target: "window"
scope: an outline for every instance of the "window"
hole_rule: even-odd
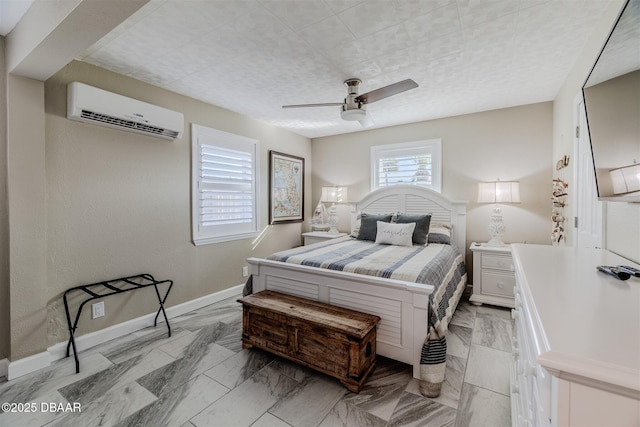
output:
[[[441,193],[441,139],[420,141],[376,146],[371,147],[372,173],[372,190],[386,186],[398,184],[411,184],[424,186]]]
[[[192,123],[192,237],[195,245],[199,245],[253,237],[258,234],[258,191],[257,187],[258,167],[258,141],[198,125]]]

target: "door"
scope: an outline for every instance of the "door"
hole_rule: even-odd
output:
[[[594,169],[583,98],[581,94],[575,105],[576,109],[574,117],[576,117],[576,132],[574,144],[574,158],[576,162],[574,169],[574,178],[576,199],[574,224],[575,236],[575,248],[585,247],[592,248],[603,248],[603,202],[598,201]]]

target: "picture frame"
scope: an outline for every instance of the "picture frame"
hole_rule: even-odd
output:
[[[269,224],[300,222],[304,221],[304,172],[305,160],[304,158],[270,150],[269,155]]]

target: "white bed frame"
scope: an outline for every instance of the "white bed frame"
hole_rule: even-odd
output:
[[[377,327],[377,353],[386,357],[413,365],[413,377],[420,378],[420,353],[428,331],[428,299],[435,287],[427,285],[305,266],[249,257],[253,279],[253,292],[267,289],[295,295],[380,316],[382,320]],[[453,224],[452,244],[456,245],[464,256],[466,248],[465,238],[466,228],[466,202],[449,200],[437,192],[413,185],[395,185],[373,191],[357,203],[352,213],[352,229],[356,223],[356,212],[387,213],[398,212],[410,214],[432,213],[432,222],[444,222]]]

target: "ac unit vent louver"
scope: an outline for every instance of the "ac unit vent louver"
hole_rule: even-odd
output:
[[[123,127],[141,131],[145,133],[149,133],[166,136],[172,139],[178,138],[179,133],[176,131],[171,131],[166,129],[142,124],[131,121],[109,116],[102,114],[86,110],[82,110],[81,117],[86,120],[100,122],[120,127]]]
[[[181,137],[184,125],[184,117],[182,113],[177,112],[93,87],[78,82],[74,82],[68,85],[68,94],[67,117],[71,119],[103,126],[134,132],[165,139],[175,139]]]

